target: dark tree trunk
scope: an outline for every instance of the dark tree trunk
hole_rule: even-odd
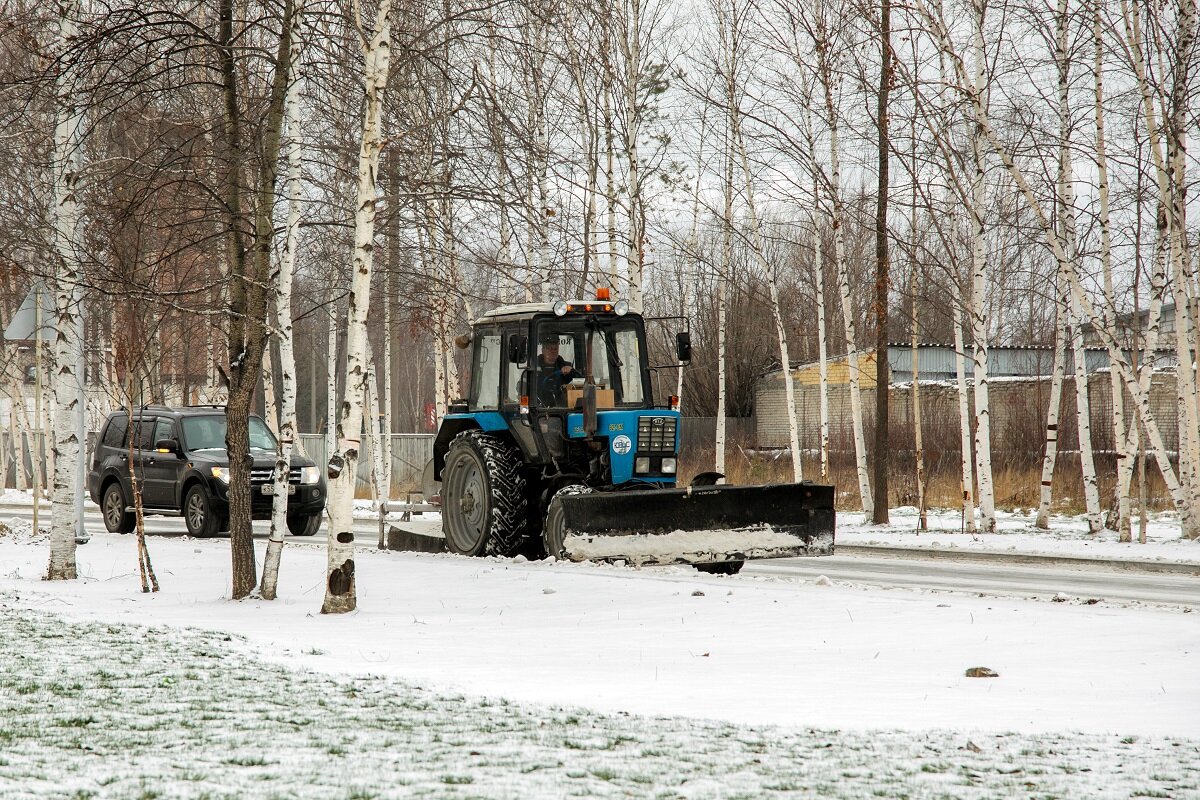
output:
[[[248,421],[268,339],[266,326],[276,184],[285,94],[290,75],[291,16],[295,12],[292,0],[285,1],[268,108],[258,136],[258,147],[244,147],[234,45],[232,0],[219,0],[221,69],[225,119],[226,170],[225,193],[230,272],[229,290],[230,322],[228,342],[229,372],[229,394],[227,404],[227,451],[230,465],[229,504],[233,599],[247,597],[258,585],[252,535],[250,471],[252,464],[248,443]],[[249,173],[245,164],[256,152],[262,158],[258,166],[251,250],[245,248],[245,216],[240,190]]]
[[[876,220],[876,268],[874,313],[876,328],[876,416],[874,454],[873,523],[886,524],[889,520],[888,465],[889,443],[889,387],[887,322],[888,316],[889,267],[887,213],[889,178],[888,103],[892,73],[892,56],[890,42],[890,0],[881,0],[881,66],[877,113],[878,151],[878,190]]]

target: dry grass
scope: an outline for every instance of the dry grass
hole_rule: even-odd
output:
[[[785,453],[749,453],[743,448],[731,446],[726,459],[726,475],[729,483],[743,485],[792,481],[791,458]],[[1040,462],[1035,465],[1009,465],[994,469],[993,482],[997,507],[1006,510],[1030,509],[1039,506],[1041,467]],[[948,453],[936,462],[926,465],[926,507],[956,508],[962,505],[961,468],[957,453]],[[1077,458],[1065,453],[1058,460],[1052,485],[1053,509],[1056,513],[1076,514],[1085,511],[1082,480]],[[830,477],[822,482],[819,476],[819,462],[805,457],[803,464],[805,478],[837,486],[838,509],[852,510],[861,508],[856,471],[852,460],[843,458],[833,463]],[[910,465],[893,465],[889,475],[889,507],[918,504],[915,471]],[[715,454],[709,450],[693,453],[681,462],[680,485],[687,485],[695,474],[712,469]],[[1165,485],[1156,467],[1147,468],[1150,510],[1163,510],[1172,507]],[[1101,502],[1105,508],[1111,505],[1116,477],[1112,462],[1097,464]],[[1134,495],[1136,499],[1137,487],[1135,475]]]

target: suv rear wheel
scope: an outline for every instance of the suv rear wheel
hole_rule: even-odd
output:
[[[198,483],[189,488],[184,498],[183,511],[186,526],[190,535],[199,538],[206,538],[214,535],[221,529],[221,521],[213,510],[205,489]]]
[[[299,514],[287,516],[287,525],[290,533],[295,536],[312,536],[316,534],[320,527],[321,523],[321,513],[307,515],[303,515]]]
[[[106,488],[102,500],[102,509],[106,529],[111,533],[118,533],[125,534],[130,533],[135,529],[136,521],[135,514],[126,511],[127,505],[119,482],[114,481]]]

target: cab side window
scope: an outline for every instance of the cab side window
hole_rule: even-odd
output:
[[[519,330],[506,331],[505,337],[504,380],[503,403],[512,405],[519,403],[522,392],[521,382],[524,372],[521,365],[512,363],[508,359],[507,355],[515,340],[522,336]]]
[[[475,409],[494,410],[499,409],[499,389],[502,358],[500,333],[493,331],[485,331],[476,340],[472,380],[471,407]]]
[[[123,415],[111,418],[104,433],[102,444],[107,447],[122,447],[125,443],[125,436],[128,426],[128,418]]]

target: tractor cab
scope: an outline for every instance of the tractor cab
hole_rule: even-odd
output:
[[[468,344],[473,348],[470,389],[466,402],[457,404],[444,421],[435,446],[435,478],[440,479],[445,455],[454,436],[474,426],[507,438],[519,449],[523,465],[551,487],[568,480],[594,486],[618,486],[634,481],[674,486],[677,463],[678,402],[674,397],[657,409],[652,398],[645,323],[640,315],[629,312],[625,302],[615,302],[603,299],[499,307],[476,322]],[[690,351],[677,354],[690,358]]]

